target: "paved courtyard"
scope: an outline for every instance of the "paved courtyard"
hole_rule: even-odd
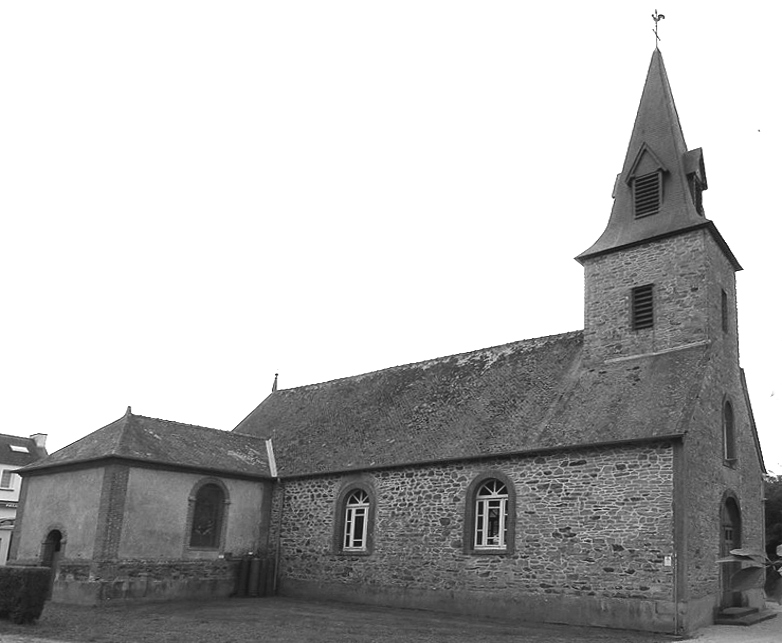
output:
[[[327,603],[315,603],[277,597],[264,599],[238,599],[196,603],[165,603],[97,608],[48,605],[39,624],[32,626],[16,626],[0,620],[0,643],[59,643],[67,641],[90,641],[96,643],[206,643],[284,642],[289,643],[396,643],[400,641],[418,643],[569,643],[576,641],[587,643],[654,643],[677,640],[670,636],[601,629],[523,624],[507,621],[463,617],[430,612]],[[700,631],[693,639],[699,643],[782,643],[782,615],[772,620],[750,627],[713,626]],[[772,608],[780,613],[779,605]]]

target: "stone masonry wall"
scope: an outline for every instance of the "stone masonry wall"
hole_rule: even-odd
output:
[[[710,296],[709,287],[712,277],[704,246],[711,239],[709,233],[701,229],[596,257],[585,262],[585,310],[584,355],[586,363],[619,357],[649,353],[683,346],[708,339],[713,324],[709,318],[713,313],[706,301]],[[631,288],[647,284],[654,284],[654,328],[635,330],[631,329]]]
[[[283,591],[286,582],[333,583],[385,590],[423,590],[448,595],[455,592],[486,592],[516,599],[534,595],[672,601],[673,568],[665,565],[665,556],[673,553],[673,452],[670,443],[561,452],[536,456],[500,457],[480,462],[447,463],[341,476],[329,476],[286,481],[280,537]],[[464,548],[465,494],[472,479],[487,471],[498,471],[512,479],[517,497],[514,552],[504,555],[468,554]],[[334,533],[336,518],[335,498],[350,480],[362,480],[375,490],[376,504],[372,554],[360,556],[335,552]]]
[[[710,360],[696,411],[691,420],[685,444],[687,503],[688,583],[691,599],[712,595],[718,599],[720,591],[720,567],[715,561],[720,555],[720,509],[726,493],[732,493],[738,498],[742,521],[742,546],[763,548],[762,469],[751,426],[750,413],[742,384],[738,358],[738,329],[734,270],[718,246],[710,238],[706,248],[712,278],[709,299],[710,317],[714,319]],[[723,407],[726,400],[730,401],[734,411],[737,457],[734,463],[725,462],[723,452]],[[721,329],[721,292],[724,288],[729,298],[729,323],[727,333]]]

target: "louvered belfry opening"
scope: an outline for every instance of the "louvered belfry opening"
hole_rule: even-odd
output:
[[[656,171],[633,179],[633,187],[634,209],[635,217],[638,218],[655,214],[659,212],[661,200],[661,173]]]
[[[653,290],[653,285],[650,284],[633,288],[631,302],[632,328],[638,330],[653,327],[654,321]]]

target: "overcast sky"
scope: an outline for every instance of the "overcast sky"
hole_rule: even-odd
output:
[[[185,2],[135,0],[131,2],[5,2],[0,5],[0,276],[2,286],[1,433],[48,433],[51,452],[117,419],[130,404],[137,414],[230,430],[269,393],[276,371],[283,389],[513,341],[583,328],[583,272],[573,257],[595,242],[608,220],[614,176],[620,171],[655,40],[649,2],[595,2],[375,1]],[[780,179],[779,4],[745,1],[724,12],[715,3],[687,1],[658,5],[662,50],[689,148],[703,147],[709,186],[704,206],[745,269],[738,277],[741,351],[768,468],[782,474],[782,392],[779,302]]]

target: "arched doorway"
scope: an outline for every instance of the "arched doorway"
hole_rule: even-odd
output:
[[[53,585],[62,551],[64,545],[62,532],[57,529],[52,529],[48,534],[43,544],[42,557],[42,565],[51,568],[50,583],[47,598],[51,598]]]
[[[730,495],[724,501],[721,508],[720,525],[721,540],[720,547],[720,556],[727,556],[731,550],[741,547],[741,515],[737,500]],[[729,563],[720,565],[721,571],[721,608],[741,607],[741,592],[733,591],[730,584],[730,577],[741,568],[741,563]]]

